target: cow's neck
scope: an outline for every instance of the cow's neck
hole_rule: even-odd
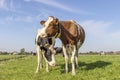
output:
[[[58,27],[58,31],[55,35],[55,36],[53,37],[58,38],[61,36],[61,27],[59,22]]]
[[[72,35],[67,35],[70,33],[64,28],[66,27],[62,24],[61,23],[63,22],[59,23],[59,25],[61,29],[61,36],[59,38],[64,46],[68,45],[66,44],[71,44],[71,45],[75,44],[74,38],[73,40],[71,36]]]

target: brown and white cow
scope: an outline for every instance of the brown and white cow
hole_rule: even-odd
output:
[[[68,70],[68,57],[70,53],[71,55],[72,71],[72,75],[75,75],[76,74],[75,67],[75,62],[77,67],[78,67],[78,50],[83,43],[85,38],[85,33],[83,28],[78,24],[74,21],[73,20],[67,21],[60,21],[56,18],[52,17],[54,16],[49,16],[47,21],[42,21],[40,22],[44,27],[40,35],[42,37],[59,37],[59,38],[62,42],[62,46],[65,58],[65,70],[67,74]]]

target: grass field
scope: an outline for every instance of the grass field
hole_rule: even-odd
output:
[[[24,55],[0,55],[0,62],[3,61],[7,61],[12,59],[16,59],[21,58],[26,56]]]
[[[0,80],[120,80],[120,56],[116,55],[107,55],[103,56],[95,55],[83,55],[79,56],[79,68],[76,69],[76,76],[72,76],[71,73],[71,65],[69,65],[69,73],[67,74],[64,73],[64,58],[62,56],[58,55],[56,57],[58,65],[59,66],[51,67],[50,66],[50,71],[48,74],[45,70],[45,64],[44,62],[43,69],[37,74],[35,74],[35,72],[37,64],[37,57],[35,56],[29,56],[21,58],[16,58],[6,61],[0,61]],[[0,55],[0,59],[2,59],[4,57]],[[6,59],[6,56],[5,57]]]

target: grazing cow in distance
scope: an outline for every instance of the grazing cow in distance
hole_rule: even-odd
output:
[[[101,50],[100,55],[105,55],[105,53],[106,52],[102,51]]]
[[[54,48],[56,52],[56,54],[59,53],[63,53],[63,51],[61,47],[56,47]]]
[[[39,71],[42,67],[42,59],[44,58],[46,62],[46,71],[49,72],[48,66],[50,65],[51,66],[55,66],[56,63],[55,60],[54,56],[55,54],[54,46],[55,42],[55,38],[44,38],[40,37],[41,31],[43,30],[39,29],[37,35],[35,39],[36,47],[37,54],[38,58],[38,63],[36,71],[36,73],[39,72]]]
[[[63,55],[64,58],[64,56],[63,52],[62,47],[55,47],[54,50],[56,51],[56,55],[59,54]]]
[[[43,24],[44,28],[43,28],[41,33],[40,36],[44,38],[53,37],[57,37],[61,40],[62,44],[63,52],[64,52],[65,62],[65,70],[67,74],[68,70],[68,55],[71,54],[72,71],[72,75],[75,75],[76,74],[75,67],[75,62],[77,67],[78,67],[78,51],[81,46],[83,43],[85,38],[85,34],[84,30],[79,24],[72,20],[68,21],[59,21],[59,19],[52,17],[54,16],[49,16],[47,21],[42,21],[40,22],[42,26]]]

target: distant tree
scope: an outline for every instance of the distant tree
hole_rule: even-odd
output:
[[[25,48],[23,48],[20,50],[20,54],[23,55],[25,54]]]

